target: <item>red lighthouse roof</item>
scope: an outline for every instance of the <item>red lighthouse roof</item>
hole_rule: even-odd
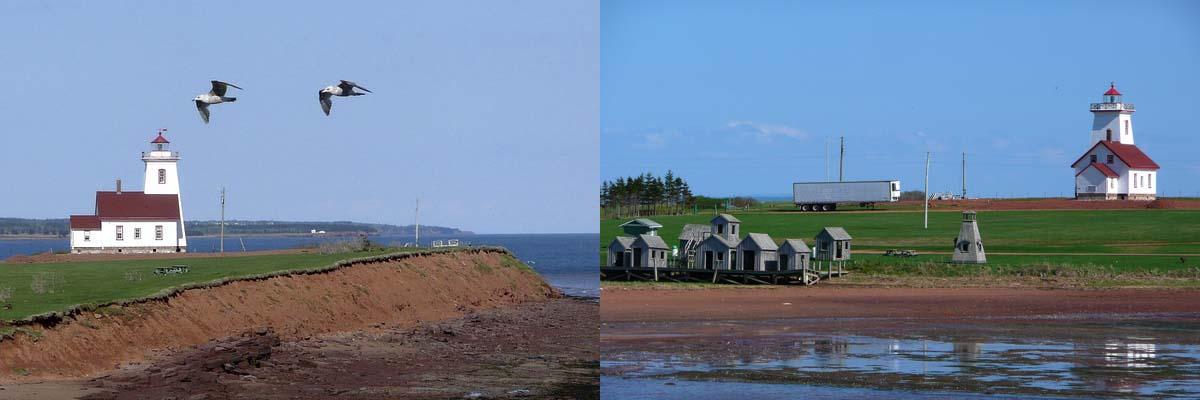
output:
[[[160,132],[156,138],[150,143],[154,144],[158,144],[169,143],[169,141],[163,136],[161,132]]]
[[[1115,96],[1119,96],[1122,94],[1115,88],[1115,84],[1110,84],[1110,89],[1103,94],[1107,96],[1111,95]]]

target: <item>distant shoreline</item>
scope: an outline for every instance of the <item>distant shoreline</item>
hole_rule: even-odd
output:
[[[364,232],[338,232],[336,233],[315,234],[307,233],[264,233],[242,234],[234,234],[228,233],[224,236],[231,238],[238,237],[354,237]],[[0,240],[12,239],[13,240],[40,240],[69,239],[69,236],[43,235],[16,235],[0,234]],[[187,235],[191,238],[213,237],[217,237],[220,235]],[[472,236],[476,234],[467,232],[460,232],[451,235]],[[393,235],[391,234],[385,234],[368,233],[369,236]],[[431,236],[446,236],[441,234],[431,234]]]

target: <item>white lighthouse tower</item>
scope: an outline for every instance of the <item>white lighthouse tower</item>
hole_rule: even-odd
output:
[[[178,203],[178,209],[179,219],[177,237],[179,246],[186,249],[186,232],[183,222],[182,202],[180,194],[180,187],[177,163],[180,157],[178,152],[170,150],[169,146],[170,142],[162,135],[167,129],[160,129],[156,138],[151,141],[151,151],[142,152],[142,159],[145,165],[144,183],[143,190],[145,194],[154,194],[175,195]]]
[[[1071,165],[1075,172],[1075,198],[1082,200],[1156,200],[1158,165],[1134,144],[1134,135],[1131,116],[1135,111],[1134,105],[1123,101],[1121,93],[1115,88],[1115,84],[1110,84],[1110,88],[1103,95],[1103,103],[1091,103],[1090,108],[1094,118],[1090,136],[1089,149]]]
[[[1133,104],[1123,102],[1121,93],[1115,87],[1115,83],[1111,83],[1108,91],[1103,94],[1103,103],[1091,103],[1090,110],[1093,114],[1094,118],[1089,146],[1095,145],[1097,142],[1106,140],[1110,142],[1133,145],[1134,141],[1132,122],[1132,114],[1136,111]]]

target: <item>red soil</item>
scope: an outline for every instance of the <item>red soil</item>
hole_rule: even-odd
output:
[[[296,340],[318,334],[357,330],[385,321],[394,326],[407,326],[459,317],[466,312],[558,296],[539,276],[528,270],[504,265],[512,256],[498,251],[467,251],[406,258],[390,262],[356,265],[321,274],[284,276],[255,281],[240,281],[213,288],[188,290],[168,299],[125,306],[108,315],[92,314],[79,315],[42,331],[39,337],[21,334],[0,343],[0,381],[27,381],[36,379],[89,376],[120,364],[143,360],[151,350],[178,348],[200,344],[212,339],[233,336],[249,330],[271,328],[282,340]]]
[[[1094,290],[1054,290],[999,288],[853,288],[818,287],[766,288],[727,288],[694,290],[604,290],[601,297],[601,318],[603,322],[741,320],[792,318],[847,318],[864,317],[909,318],[1019,317],[1036,315],[1200,312],[1200,290],[1142,289]]]
[[[1003,210],[1090,210],[1125,209],[1200,209],[1200,200],[1194,199],[1162,199],[1151,201],[1083,201],[1060,198],[1043,198],[1039,199],[979,199],[957,200],[935,200],[930,202],[931,209]],[[920,207],[921,202],[915,201],[903,201],[894,203],[901,206]]]

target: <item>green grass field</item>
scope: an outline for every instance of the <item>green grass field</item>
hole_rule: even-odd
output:
[[[990,264],[1009,265],[1059,264],[1065,266],[1114,268],[1119,271],[1152,271],[1183,270],[1200,267],[1200,257],[1186,257],[1180,262],[1180,254],[1200,254],[1200,210],[1149,210],[1058,210],[1036,211],[980,211],[978,218]],[[734,214],[742,222],[742,233],[756,232],[769,234],[778,242],[786,238],[802,238],[809,244],[823,226],[842,226],[852,235],[854,250],[878,250],[894,248],[949,252],[960,228],[961,212],[938,211],[929,213],[929,229],[922,229],[923,214],[919,212],[888,211],[884,212],[846,212],[824,213],[780,212],[751,212]],[[711,213],[699,215],[650,217],[665,226],[659,233],[674,246],[683,225],[687,223],[706,224],[712,217]],[[861,266],[941,262],[948,261],[949,255],[930,255],[908,259],[876,256],[877,260]],[[609,220],[601,221],[601,254],[614,237],[621,234],[619,225],[626,220]],[[1030,253],[1035,255],[996,255],[992,253]],[[1036,255],[1038,253],[1076,253],[1068,255]],[[865,257],[864,261],[873,259],[870,255],[858,254],[854,258]],[[1154,256],[1134,256],[1140,253]],[[905,269],[894,269],[900,274]]]
[[[399,249],[388,249],[362,252],[327,254],[309,253],[174,259],[150,259],[86,262],[27,264],[0,264],[0,295],[11,290],[10,309],[0,308],[0,321],[18,319],[41,313],[63,310],[77,304],[97,304],[119,300],[142,298],[175,286],[213,281],[218,279],[240,277],[270,272],[326,266],[345,259],[378,255],[395,252]],[[183,264],[190,266],[190,272],[177,275],[155,275],[155,267]]]

